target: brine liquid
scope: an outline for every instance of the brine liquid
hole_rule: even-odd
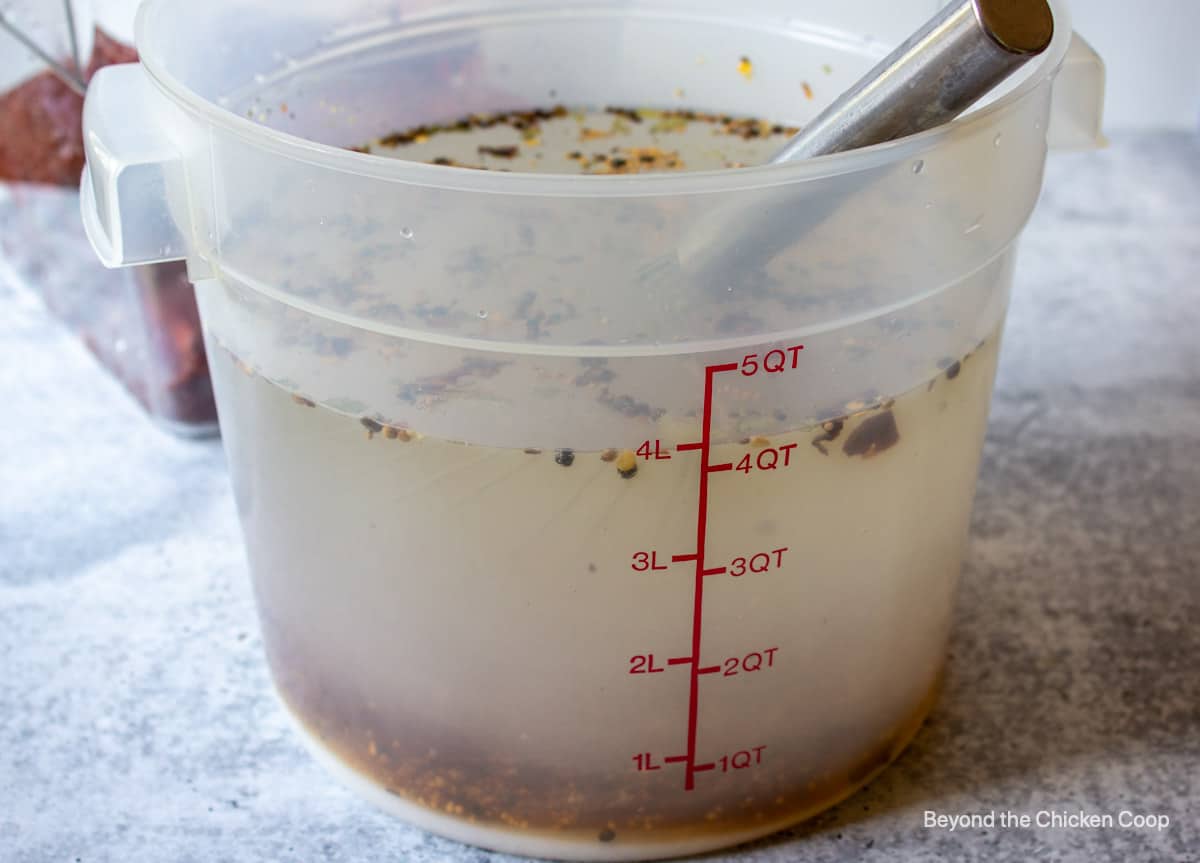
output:
[[[730,169],[766,163],[799,128],[757,119],[684,110],[633,109],[612,107],[601,110],[569,110],[560,106],[552,109],[469,116],[447,124],[402,130],[380,138],[361,149],[376,155],[475,169],[545,173],[612,174]]]
[[[773,438],[714,442],[710,462],[751,465],[710,476],[706,559],[729,569],[705,582],[703,662],[720,668],[700,681],[697,758],[717,765],[685,792],[682,766],[664,760],[685,751],[690,672],[668,661],[691,652],[693,568],[669,557],[695,547],[699,454],[639,457],[639,441],[612,441],[612,451],[523,451],[439,440],[326,408],[250,372],[224,349],[212,351],[223,429],[249,550],[270,666],[286,705],[320,747],[368,785],[386,792],[408,819],[463,840],[493,847],[543,847],[559,857],[624,859],[680,853],[770,831],[838,800],[896,756],[927,710],[940,672],[999,344],[997,335],[911,390]],[[765,452],[788,453],[786,467],[759,469]]]

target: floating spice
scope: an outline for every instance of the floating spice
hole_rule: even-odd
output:
[[[508,159],[515,158],[519,151],[518,146],[488,146],[481,145],[477,149],[481,155],[491,156]]]
[[[754,70],[753,65],[749,57],[745,56],[742,56],[739,61],[737,69],[739,73],[748,80],[752,78]]]
[[[849,435],[843,446],[843,452],[849,456],[859,456],[870,458],[883,452],[895,445],[899,440],[898,428],[892,411],[888,410],[864,419],[860,425]]]
[[[368,440],[372,439],[376,433],[383,431],[384,426],[376,420],[369,417],[362,417],[359,422],[367,431],[367,436]]]
[[[768,137],[774,135],[793,136],[799,132],[799,128],[770,123],[754,118],[740,118],[722,117],[715,133],[740,137],[745,140]]]
[[[815,438],[810,443],[824,455],[828,455],[828,451],[824,444],[831,443],[836,440],[844,428],[845,417],[823,421],[821,424],[822,433]]]
[[[573,450],[568,448],[564,448],[556,451],[555,456],[555,462],[559,465],[565,467],[570,467],[575,462],[575,455]]]
[[[640,123],[644,120],[638,110],[626,108],[609,106],[605,110],[610,113],[626,119],[634,123]]]
[[[952,380],[957,377],[961,370],[961,362],[950,358],[945,358],[938,361],[937,366],[940,370],[945,372],[947,379]]]
[[[650,131],[655,134],[666,133],[680,132],[684,130],[688,127],[689,121],[681,115],[668,115],[663,117],[651,126]]]
[[[638,469],[636,456],[633,451],[627,450],[623,450],[616,458],[616,468],[621,477],[627,479],[631,478],[637,473]]]

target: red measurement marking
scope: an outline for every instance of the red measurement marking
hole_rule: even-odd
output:
[[[721,670],[721,666],[708,666],[699,668],[697,672],[699,674],[711,674],[719,672]]]
[[[701,642],[704,576],[706,567],[704,563],[708,508],[708,476],[711,470],[709,463],[711,440],[714,380],[715,374],[737,370],[738,364],[724,364],[706,367],[702,425],[702,438],[700,444],[701,461],[699,475],[699,489],[697,511],[694,592],[692,630],[691,670],[689,693],[685,790],[693,790],[695,785],[696,761],[696,745],[698,718],[699,680],[699,661],[701,653]],[[732,469],[731,463],[723,469]]]
[[[704,445],[700,442],[680,444],[676,446],[676,451],[687,451],[700,450]]]
[[[636,451],[636,455],[647,460],[653,459],[658,460],[670,460],[673,456],[663,450],[661,445],[661,441],[657,439],[653,441],[648,440],[643,442]]]
[[[727,572],[727,567],[720,567],[716,568],[705,569],[701,574],[705,576],[718,575],[723,574]]]
[[[691,663],[695,660],[691,656],[686,657],[668,658],[668,665],[678,665]]]
[[[652,754],[648,752],[639,753],[632,757],[638,771],[646,771],[661,770],[661,765],[654,764]]]
[[[670,558],[672,562],[681,562],[694,561],[697,559],[697,555],[693,554],[684,554],[682,555],[674,555]]]
[[[683,763],[688,761],[688,756],[684,755],[679,756],[674,756],[666,757],[663,759],[665,763]]]
[[[632,557],[631,567],[635,572],[658,571],[664,571],[668,569],[667,565],[660,564],[657,558],[657,551],[650,552],[637,552]]]
[[[710,466],[706,466],[703,468],[704,472],[719,472],[730,471],[734,468],[732,462],[726,463]]]
[[[692,767],[692,772],[701,772],[715,769],[715,763],[709,762],[710,763],[697,764]]]

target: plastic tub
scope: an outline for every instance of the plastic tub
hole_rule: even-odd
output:
[[[497,109],[564,104],[688,105],[802,123],[933,11],[932,2],[794,4],[754,1],[731,16],[725,3],[348,4],[151,0],[140,13],[138,42],[144,65],[102,72],[88,96],[85,220],[98,251],[109,264],[185,258],[195,281],[273,679],[307,743],[348,783],[384,808],[442,834],[500,850],[574,859],[634,859],[701,851],[768,833],[835,803],[898,755],[932,704],[941,672],[1018,237],[1039,193],[1055,73],[1067,55],[1071,28],[1059,3],[1057,40],[1000,99],[946,128],[881,147],[782,167],[658,176],[588,177],[487,173],[383,159],[341,149],[395,128]],[[674,264],[700,221],[719,208],[768,208],[798,225],[792,246],[770,257],[747,235],[721,284]],[[1099,62],[1078,43],[1069,71],[1075,94],[1099,92]],[[1084,142],[1095,108],[1077,103],[1060,135]]]

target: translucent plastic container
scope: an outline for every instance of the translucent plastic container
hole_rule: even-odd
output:
[[[540,856],[616,860],[691,853],[766,834],[833,804],[870,779],[903,749],[933,702],[941,671],[1018,236],[1038,196],[1052,112],[1058,141],[1091,142],[1103,67],[1076,41],[1062,78],[1074,100],[1052,107],[1052,84],[1072,41],[1065,8],[1055,3],[1059,36],[998,100],[948,127],[900,142],[799,164],[675,175],[606,177],[480,172],[380,158],[343,149],[395,129],[493,110],[563,105],[684,105],[801,124],[934,11],[934,2],[750,2],[731,14],[726,3],[324,3],[149,0],[138,22],[143,66],[114,68],[97,77],[86,106],[90,174],[84,180],[85,220],[98,251],[110,265],[185,258],[197,290],[273,678],[306,743],[345,781],[381,806],[438,833],[484,846]],[[717,209],[767,208],[797,225],[793,244],[770,254],[748,234],[719,281],[680,264],[678,256]]]
[[[36,54],[0,27],[0,276],[31,287],[159,424],[181,435],[198,436],[216,433],[216,411],[195,298],[181,261],[111,272],[98,264],[80,222],[79,177],[85,161],[81,126],[83,100]],[[106,64],[130,62],[136,56],[132,48],[110,34],[122,20],[132,24],[133,12],[108,0],[103,11],[75,1],[0,0],[4,21],[31,40],[64,69],[74,70],[77,51],[84,81]],[[68,29],[68,22],[75,24],[74,39]]]
[[[80,190],[33,183],[0,183],[0,276],[28,286],[40,296],[50,311],[78,337],[99,362],[123,385],[159,426],[182,437],[203,437],[217,434],[217,414],[194,292],[182,262],[170,262],[119,270],[106,269],[97,262],[79,219]]]

